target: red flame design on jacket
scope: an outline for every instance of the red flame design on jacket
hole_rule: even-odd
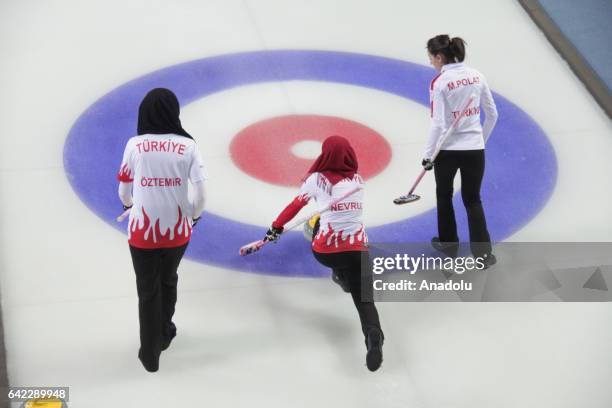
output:
[[[121,167],[120,171],[117,176],[118,181],[123,182],[130,183],[128,182],[133,182],[132,174],[132,170],[129,169],[127,164],[125,164]]]
[[[312,242],[313,249],[317,252],[326,253],[331,253],[357,250],[362,251],[367,250],[367,236],[363,224],[358,230],[353,233],[348,234],[344,237],[344,230],[339,230],[337,233],[333,228],[329,222],[327,225],[327,232],[320,231]]]
[[[139,226],[140,222],[135,218],[131,219],[129,226],[129,241],[130,245],[140,248],[170,248],[184,245],[189,241],[191,234],[192,228],[187,218],[183,216],[180,206],[178,208],[178,219],[173,229],[169,228],[163,233],[161,231],[159,217],[153,225],[143,206],[142,211],[144,219],[142,227]]]

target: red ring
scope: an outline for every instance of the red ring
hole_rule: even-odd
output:
[[[291,152],[291,147],[302,141],[309,140],[321,142],[329,136],[338,135],[348,139],[355,151],[359,161],[359,173],[366,179],[373,177],[382,171],[388,164],[392,155],[391,148],[386,139],[373,130],[359,123],[338,117],[315,115],[288,115],[264,120],[246,127],[235,136],[230,145],[231,158],[242,171],[256,178],[269,183],[284,186],[299,186],[313,160],[301,158]]]

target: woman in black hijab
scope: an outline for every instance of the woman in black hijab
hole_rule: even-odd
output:
[[[137,131],[138,135],[149,134],[175,134],[184,136],[193,140],[193,137],[183,129],[179,118],[180,108],[178,100],[174,93],[168,89],[164,88],[155,88],[148,93],[142,101],[139,108],[138,122]]]
[[[119,174],[119,195],[126,209],[131,208],[128,226],[128,242],[135,272],[139,301],[140,345],[138,356],[147,371],[158,371],[160,352],[168,348],[176,333],[176,327],[172,320],[177,298],[178,267],[189,242],[192,230],[203,210],[205,193],[204,188],[205,175],[200,154],[194,140],[182,127],[179,117],[180,108],[177,97],[168,89],[156,88],[149,92],[142,101],[139,108],[137,135],[128,140]],[[188,197],[188,186],[190,181],[193,187],[194,198],[192,203]]]

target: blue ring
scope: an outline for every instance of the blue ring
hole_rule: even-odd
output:
[[[279,50],[232,54],[201,59],[161,69],[124,84],[99,99],[80,116],[70,131],[64,147],[64,164],[67,177],[81,200],[100,217],[113,226],[125,232],[125,225],[114,222],[120,207],[116,191],[116,174],[126,141],[135,133],[137,108],[143,96],[153,87],[168,87],[176,93],[183,106],[208,95],[235,87],[257,83],[297,80],[334,82],[371,88],[397,95],[428,106],[428,84],[435,73],[431,68],[399,60],[353,53],[297,50]],[[489,228],[493,241],[500,241],[517,231],[531,220],[544,206],[552,194],[557,178],[557,164],[553,149],[542,129],[523,111],[503,97],[494,94],[500,117],[493,136],[487,147],[487,167],[482,193]],[[262,236],[262,227],[241,223],[206,212],[192,239],[186,255],[191,259],[227,268],[284,276],[328,276],[328,271],[313,260],[309,246],[298,231],[283,237],[282,242],[267,254],[239,257],[236,252],[240,246]],[[369,240],[380,242],[428,241],[436,230],[436,211],[432,209],[415,217],[368,229]],[[467,225],[460,198],[455,196],[459,231],[466,237]],[[407,174],[405,180],[397,186],[398,193],[407,186],[412,175]],[[392,197],[378,197],[380,201],[399,211],[391,202]],[[200,143],[205,149],[206,142],[203,135]]]

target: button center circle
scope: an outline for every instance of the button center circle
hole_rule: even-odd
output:
[[[235,136],[230,145],[231,158],[237,167],[247,174],[260,180],[271,184],[288,187],[300,186],[308,169],[320,152],[321,143],[329,136],[338,135],[348,139],[356,153],[359,161],[359,174],[367,180],[383,171],[390,162],[392,154],[391,147],[385,138],[374,130],[358,122],[334,116],[312,115],[287,115],[267,119],[249,125]]]

